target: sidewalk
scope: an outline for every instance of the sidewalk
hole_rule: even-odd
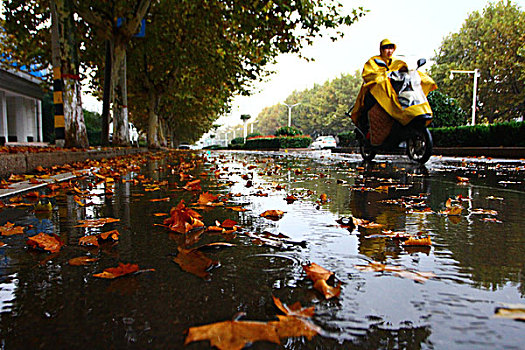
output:
[[[44,168],[71,163],[85,161],[88,159],[97,160],[147,152],[147,148],[123,148],[114,148],[83,150],[63,150],[48,152],[7,153],[0,153],[0,178],[6,179],[12,174],[26,174],[34,172],[39,165]]]

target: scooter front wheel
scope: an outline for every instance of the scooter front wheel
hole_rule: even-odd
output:
[[[408,157],[412,160],[422,164],[426,163],[429,159],[432,153],[433,144],[432,137],[429,130],[425,127],[424,129],[415,131],[407,140],[407,151]]]
[[[369,146],[364,145],[363,142],[360,142],[359,147],[360,153],[364,161],[370,161],[375,157],[376,153],[376,152],[372,150]]]

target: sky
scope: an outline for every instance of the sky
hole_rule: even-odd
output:
[[[299,91],[312,88],[314,84],[321,84],[345,74],[351,74],[361,70],[365,62],[379,51],[379,42],[387,37],[398,46],[394,56],[406,59],[409,65],[414,64],[417,59],[422,57],[428,60],[434,56],[444,38],[451,33],[458,32],[470,13],[474,11],[481,12],[489,2],[485,0],[340,0],[347,12],[361,5],[370,11],[357,22],[343,30],[345,36],[334,43],[328,38],[317,39],[312,46],[307,46],[303,51],[304,56],[314,58],[315,62],[308,62],[293,55],[282,55],[277,58],[277,63],[270,68],[276,72],[264,81],[254,85],[256,93],[247,97],[241,96],[234,98],[231,114],[219,118],[217,124],[228,126],[241,124],[240,114],[248,114],[253,117],[250,121],[254,121],[263,108],[281,103],[295,90]],[[84,100],[87,109],[101,111],[101,103],[85,95]],[[513,0],[512,2],[525,10],[525,0]],[[284,111],[288,107],[283,106]]]

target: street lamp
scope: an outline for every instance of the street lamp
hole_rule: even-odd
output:
[[[280,103],[288,107],[288,127],[291,127],[291,112],[292,108],[296,106],[301,104],[302,103],[298,103],[291,105],[289,105],[285,103]]]
[[[450,73],[449,77],[452,81],[453,78],[455,73],[473,74],[474,78],[473,91],[472,114],[472,118],[471,125],[475,125],[475,112],[476,108],[477,88],[477,80],[480,76],[480,72],[477,68],[472,71],[460,70],[451,70]]]
[[[248,114],[242,114],[241,117],[240,117],[244,124],[243,129],[243,133],[244,143],[246,143],[247,133],[247,121],[252,117]]]

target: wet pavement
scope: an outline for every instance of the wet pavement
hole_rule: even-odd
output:
[[[525,220],[521,210],[525,205],[525,161],[503,159],[434,157],[422,168],[402,156],[379,156],[371,163],[362,163],[358,155],[332,154],[328,151],[296,152],[200,152],[163,153],[137,156],[109,166],[99,163],[97,174],[71,181],[71,186],[56,190],[54,196],[40,198],[42,203],[50,202],[53,210],[36,212],[34,197],[6,198],[0,214],[0,226],[10,222],[25,228],[23,233],[0,238],[6,245],[0,248],[0,332],[5,349],[36,348],[104,348],[203,349],[211,347],[207,340],[183,345],[188,328],[228,320],[243,313],[242,320],[271,321],[278,313],[272,295],[290,305],[298,301],[304,306],[316,307],[311,321],[321,329],[310,341],[304,337],[281,338],[281,346],[262,341],[251,344],[253,349],[425,348],[522,348],[525,322],[495,317],[495,310],[504,304],[524,304]],[[192,230],[185,234],[171,232],[163,223],[167,213],[181,201],[202,215],[203,224],[211,228],[229,219],[237,222],[237,231]],[[314,289],[302,266],[314,262],[335,273],[335,279],[341,282],[341,295],[328,299]],[[176,261],[182,250],[214,242],[227,242],[236,246],[204,250],[203,254],[215,263],[198,275]],[[65,244],[57,254],[29,249],[26,239],[41,232],[58,235]],[[143,272],[108,280],[92,276],[120,263],[137,263]],[[78,244],[87,235],[95,235],[115,229],[121,234],[117,242],[105,242],[98,247],[88,247]],[[80,220],[111,217],[121,220],[101,227],[78,227]],[[224,205],[195,205],[203,192],[219,196]],[[431,238],[431,246],[407,246],[403,235]],[[68,260],[85,255],[99,260],[87,266],[72,266]],[[369,272],[358,267],[377,262],[391,267]],[[267,210],[282,210],[283,216],[271,220],[260,215]],[[202,191],[183,187],[199,178]],[[41,196],[51,193],[48,187],[38,190]],[[458,216],[449,210],[461,206]]]

